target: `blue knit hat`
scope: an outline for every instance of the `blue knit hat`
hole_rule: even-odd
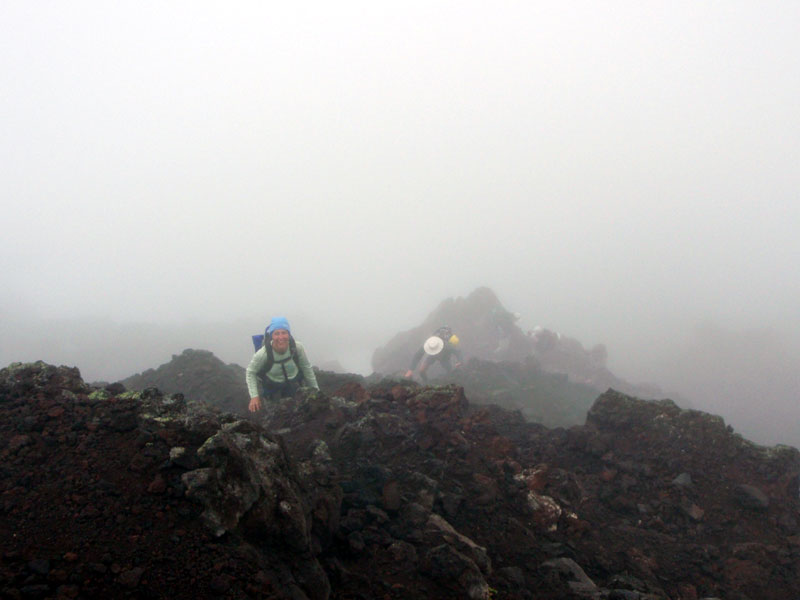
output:
[[[283,329],[290,333],[291,332],[288,320],[284,317],[273,317],[267,329],[267,333],[270,337],[275,330]]]

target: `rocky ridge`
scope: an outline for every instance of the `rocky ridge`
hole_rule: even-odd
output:
[[[128,377],[119,382],[126,389],[139,390],[154,387],[166,394],[180,393],[196,401],[204,402],[221,410],[244,417],[248,416],[249,395],[245,380],[245,368],[235,363],[226,364],[208,350],[196,349],[186,349],[180,354],[172,355],[171,361]],[[318,370],[314,369],[321,389],[329,393],[335,392],[344,384],[351,381],[360,382],[365,380],[361,375]]]
[[[480,287],[465,297],[449,298],[443,301],[417,327],[397,334],[383,346],[374,351],[371,366],[376,373],[401,374],[406,371],[414,354],[426,339],[438,328],[444,325],[450,326],[460,339],[459,347],[466,359],[477,359],[482,361],[531,364],[541,371],[565,376],[571,383],[593,389],[596,395],[610,387],[643,398],[657,397],[663,394],[655,385],[630,383],[614,375],[606,366],[607,350],[601,343],[587,350],[578,340],[538,326],[534,330],[524,331],[519,327],[511,311],[504,307],[492,290],[486,287]],[[435,365],[431,370],[431,375],[441,374],[441,370]]]
[[[429,374],[429,382],[442,385],[455,383],[464,387],[473,404],[497,404],[511,410],[519,410],[526,419],[552,427],[583,424],[588,410],[595,398],[609,387],[643,398],[661,397],[658,390],[651,386],[629,384],[613,375],[605,365],[606,353],[601,344],[587,351],[577,340],[543,329],[536,332],[523,332],[490,289],[482,286],[464,298],[446,299],[415,329],[398,334],[383,347],[376,350],[373,357],[374,373],[366,378],[360,375],[315,369],[320,387],[327,394],[335,394],[341,386],[349,382],[367,383],[402,375],[423,340],[442,324],[450,324],[461,338],[460,347],[468,364],[447,374],[434,364]],[[155,387],[166,393],[182,393],[197,400],[205,401],[223,410],[247,417],[247,393],[244,368],[235,364],[225,364],[208,350],[186,349],[166,363],[126,378],[121,382],[128,390]]]
[[[507,409],[519,411],[526,420],[550,427],[565,427],[585,423],[587,413],[600,392],[588,385],[571,381],[565,374],[546,372],[534,358],[530,357],[523,362],[498,362],[472,359],[462,368],[454,370],[447,377],[433,378],[431,382],[436,384],[451,383],[463,386],[472,404],[490,405],[495,404]]]
[[[715,598],[776,600],[800,596],[800,542],[798,520],[800,453],[792,447],[759,447],[733,433],[720,417],[681,409],[669,400],[645,402],[609,389],[593,403],[584,426],[550,429],[495,406],[473,407],[459,385],[424,387],[385,379],[369,386],[349,381],[337,394],[301,392],[249,420],[213,408],[187,395],[97,388],[84,384],[77,369],[37,364],[14,364],[0,372],[0,593],[4,598],[193,597],[250,598],[598,598],[634,600]]]

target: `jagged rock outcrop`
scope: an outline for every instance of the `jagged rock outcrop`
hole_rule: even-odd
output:
[[[447,298],[418,326],[405,332],[399,333],[384,346],[375,350],[372,359],[373,372],[388,374],[400,374],[406,371],[412,357],[426,339],[438,328],[445,325],[450,326],[460,339],[459,347],[466,357],[477,357],[483,359],[520,360],[532,353],[532,341],[513,323],[500,322],[495,314],[510,314],[502,305],[490,288],[480,287],[465,298]]]
[[[211,597],[328,598],[330,585],[312,547],[311,515],[300,474],[277,439],[256,425],[208,409],[206,405],[179,395],[164,396],[155,388],[113,396],[104,390],[84,385],[77,370],[40,364],[16,364],[0,371],[0,409],[2,413],[0,507],[0,593],[4,597],[110,598],[119,596],[184,598]],[[335,489],[330,503],[336,507]]]
[[[645,398],[657,397],[661,393],[656,386],[633,385],[615,376],[606,365],[607,349],[601,344],[587,350],[578,340],[541,327],[526,332],[519,328],[512,312],[505,308],[491,289],[481,286],[466,297],[450,298],[443,301],[419,326],[398,334],[384,346],[375,350],[372,359],[372,368],[376,373],[401,374],[406,371],[414,354],[436,329],[444,325],[450,326],[460,339],[459,346],[466,359],[475,358],[481,361],[503,362],[532,365],[542,371],[564,375],[571,384],[581,385],[594,390],[595,396],[610,387]],[[429,375],[442,381],[453,381],[453,375],[445,376],[439,366],[434,364]]]
[[[496,362],[471,359],[465,367],[454,371],[446,378],[437,379],[436,381],[445,380],[463,386],[471,402],[475,404],[495,404],[512,411],[519,411],[526,420],[543,424],[549,427],[566,427],[584,423],[589,409],[600,392],[589,386],[571,381],[566,375],[544,371],[535,359],[530,357],[524,362]]]
[[[513,414],[469,406],[459,387],[418,388],[398,385],[383,390],[367,389],[369,399],[361,404],[321,397],[284,403],[267,416],[267,426],[285,430],[287,443],[299,452],[308,439],[325,438],[340,474],[343,492],[339,563],[347,572],[336,577],[369,596],[381,589],[354,576],[366,569],[383,574],[385,587],[399,586],[433,597],[481,597],[481,580],[508,597],[657,598],[791,598],[800,588],[792,579],[800,567],[797,517],[800,452],[788,447],[762,448],[733,433],[718,416],[680,409],[670,401],[646,402],[610,390],[594,403],[587,426],[552,430],[524,422]],[[409,583],[400,573],[415,568],[438,585]],[[431,532],[450,532],[450,538],[431,537]],[[449,549],[436,543],[447,538]]]
[[[397,379],[348,384],[346,396],[313,391],[272,405],[251,422],[211,409],[187,395],[163,395],[156,389],[122,393],[86,386],[76,370],[36,363],[0,369],[0,592],[4,597],[337,598],[456,598],[681,600],[698,598],[777,599],[800,597],[800,538],[798,484],[800,453],[792,447],[758,447],[732,432],[719,417],[678,408],[672,401],[642,401],[609,389],[592,405],[585,426],[550,429],[494,406],[473,407],[460,386],[421,387]]]
[[[206,350],[186,349],[180,354],[172,356],[170,361],[159,366],[128,377],[120,382],[129,390],[143,390],[152,386],[167,394],[182,393],[187,397],[213,405],[224,411],[245,416],[249,397],[245,381],[245,369],[239,365],[224,363],[211,352]]]

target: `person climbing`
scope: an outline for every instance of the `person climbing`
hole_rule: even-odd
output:
[[[430,366],[438,361],[446,373],[450,373],[454,367],[459,368],[463,361],[461,353],[457,347],[459,343],[459,339],[448,326],[443,326],[436,330],[433,335],[426,340],[423,345],[415,354],[405,375],[406,378],[411,378],[415,369],[419,364],[419,377],[427,384],[427,371]],[[455,364],[451,366],[450,361],[451,357],[455,358]]]
[[[265,400],[278,400],[285,397],[291,397],[299,387],[304,386],[319,389],[315,374],[305,351],[303,344],[292,337],[289,323],[285,317],[273,317],[266,330],[262,345],[255,353],[246,370],[246,381],[250,397],[249,410],[254,413],[262,408],[262,395]]]

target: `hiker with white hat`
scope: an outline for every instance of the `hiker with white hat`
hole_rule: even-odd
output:
[[[434,362],[438,361],[446,373],[450,373],[453,367],[450,363],[451,356],[455,358],[454,368],[460,367],[463,361],[461,353],[457,347],[459,339],[448,326],[438,328],[431,337],[427,338],[421,348],[415,353],[408,370],[405,374],[405,378],[411,378],[415,369],[419,364],[419,378],[427,384],[427,370]]]

